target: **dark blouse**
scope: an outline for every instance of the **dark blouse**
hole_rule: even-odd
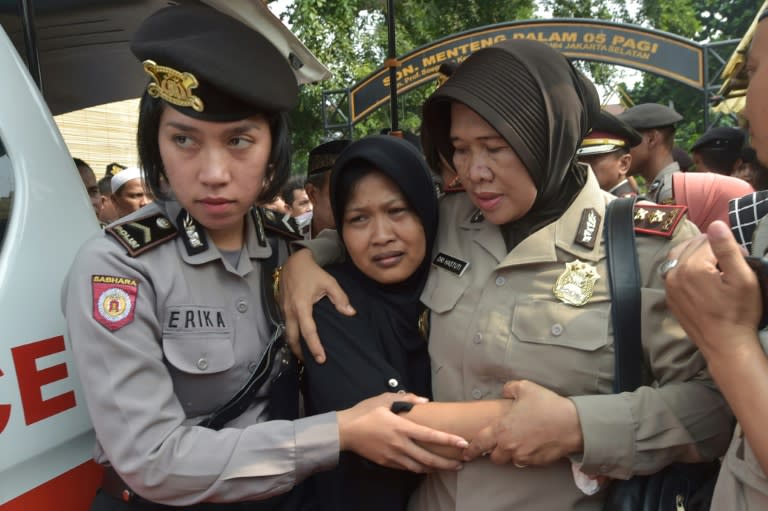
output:
[[[314,318],[327,355],[325,364],[319,365],[314,361],[303,343],[305,363],[304,377],[305,401],[308,415],[349,408],[362,400],[386,392],[406,391],[431,398],[429,354],[426,341],[419,332],[418,319],[424,307],[418,302],[405,305],[387,300],[385,288],[375,285],[347,263],[326,267],[346,292],[357,313],[354,317],[346,317],[337,312],[327,297],[314,306]],[[307,484],[313,490],[314,510],[394,511],[406,509],[409,496],[420,480],[420,475],[383,467],[350,452],[342,452],[338,466],[332,471],[315,474]]]

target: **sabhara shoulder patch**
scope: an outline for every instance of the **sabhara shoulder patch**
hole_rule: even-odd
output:
[[[177,236],[178,230],[170,220],[163,215],[158,213],[158,214],[113,225],[104,230],[110,234],[118,240],[126,249],[129,255],[134,257],[156,246]]]
[[[675,229],[687,210],[687,206],[681,205],[662,205],[647,203],[636,203],[634,211],[634,218],[635,232],[666,237],[671,237]]]
[[[136,301],[138,293],[138,281],[132,278],[101,275],[92,275],[93,316],[96,321],[111,331],[115,331],[132,322],[135,316]]]
[[[289,215],[280,215],[271,210],[264,208],[257,208],[257,212],[262,217],[265,230],[276,234],[282,237],[292,240],[296,240],[303,239],[295,219]]]

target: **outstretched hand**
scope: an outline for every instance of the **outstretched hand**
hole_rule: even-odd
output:
[[[312,315],[314,304],[327,295],[340,313],[350,316],[355,315],[355,310],[350,304],[346,293],[342,290],[337,281],[321,268],[314,260],[310,251],[304,248],[290,256],[283,266],[280,283],[280,303],[286,327],[285,338],[294,355],[303,360],[303,356],[300,343],[302,335],[308,348],[318,363],[325,363],[325,353],[318,335],[316,325]]]
[[[352,451],[382,466],[422,473],[434,470],[459,470],[462,465],[460,461],[442,457],[427,450],[420,443],[463,449],[467,447],[467,441],[458,436],[438,431],[412,422],[390,411],[391,404],[395,401],[407,401],[415,404],[428,402],[428,399],[409,394],[385,393],[361,402],[349,409],[338,412],[340,443],[340,449]]]

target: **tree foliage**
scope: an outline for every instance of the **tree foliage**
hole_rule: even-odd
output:
[[[638,0],[634,3],[618,0],[469,0],[397,0],[395,4],[396,32],[396,55],[400,56],[429,43],[455,33],[490,24],[534,18],[537,7],[555,18],[587,18],[632,23],[672,33],[698,41],[721,41],[741,38],[755,14],[754,0]],[[333,73],[332,78],[319,84],[302,86],[299,105],[291,115],[294,149],[294,173],[303,173],[306,168],[306,156],[309,150],[331,134],[324,133],[322,115],[322,91],[348,88],[382,66],[387,55],[386,0],[295,0],[282,19]],[[693,88],[648,74],[630,88],[625,82],[628,71],[607,64],[579,63],[599,85],[610,90],[623,87],[634,103],[647,102],[672,103],[688,120],[679,131],[679,143],[685,147],[703,131],[703,95]],[[419,131],[421,104],[435,86],[425,86],[398,97],[398,119],[400,129]],[[354,126],[351,136],[357,138],[392,126],[389,106],[379,109]],[[344,117],[345,104],[341,104],[334,118]],[[723,50],[721,55],[727,59],[731,51]]]
[[[756,13],[757,5],[753,0],[677,0],[662,3],[655,0],[644,0],[636,22],[662,30],[684,36],[701,43],[714,43],[741,39],[745,33]],[[704,124],[704,109],[709,107],[705,102],[703,93],[691,87],[649,74],[627,92],[635,103],[654,102],[671,105],[684,116],[685,120],[679,125],[676,136],[677,142],[681,147],[688,148],[707,128]],[[721,64],[713,57],[709,63],[708,71],[714,89],[709,91],[709,96],[717,92]],[[714,49],[724,60],[728,59],[736,44],[724,45]],[[734,121],[725,119],[723,123],[728,124]],[[711,123],[714,116],[710,116]]]
[[[306,156],[309,150],[320,142],[324,136],[322,116],[322,91],[350,87],[383,65],[388,47],[386,16],[387,0],[299,0],[289,7],[284,20],[304,43],[333,72],[333,77],[319,84],[304,86],[301,91],[299,105],[291,115],[294,149],[294,173],[303,173],[306,168]],[[458,32],[485,25],[518,19],[530,19],[534,14],[534,0],[396,0],[395,5],[396,55],[402,55],[430,42]],[[398,97],[398,123],[400,129],[417,131],[420,124],[420,106],[434,87],[426,86]],[[390,108],[380,108],[356,125],[351,137],[356,138],[391,127]]]

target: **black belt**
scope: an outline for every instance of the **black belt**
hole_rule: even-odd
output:
[[[137,494],[128,486],[111,466],[104,467],[104,474],[101,487],[102,491],[109,496],[124,502],[131,502],[152,503]]]
[[[115,499],[132,505],[130,509],[138,511],[161,511],[182,509],[196,511],[314,511],[314,505],[311,499],[305,497],[305,491],[301,483],[288,492],[265,500],[227,503],[200,503],[180,508],[152,502],[136,494],[122,479],[110,465],[104,468],[104,477],[102,482],[101,491],[108,496]]]

